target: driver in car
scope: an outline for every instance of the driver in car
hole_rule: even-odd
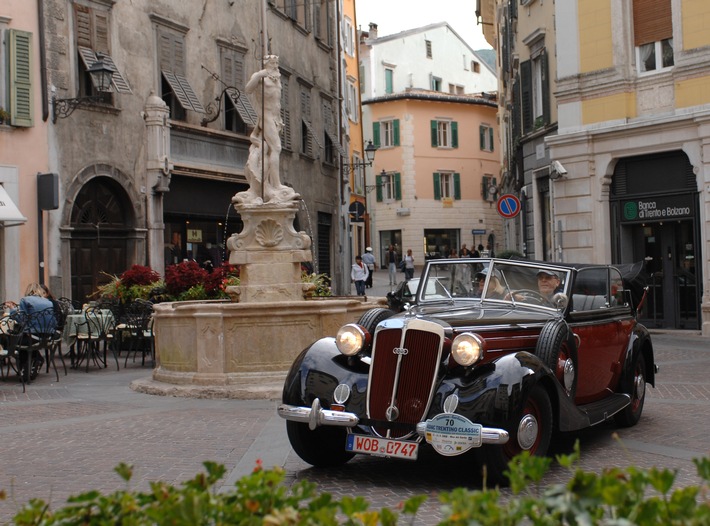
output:
[[[552,296],[556,293],[562,291],[561,281],[559,275],[552,271],[545,269],[540,269],[537,273],[538,290],[545,299],[551,302]]]

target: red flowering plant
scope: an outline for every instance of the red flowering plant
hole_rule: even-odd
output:
[[[153,291],[162,288],[163,284],[160,275],[149,267],[138,265],[134,265],[119,276],[113,276],[106,274],[110,279],[106,284],[99,286],[97,292],[93,295],[102,298],[117,300],[121,303],[128,303],[135,299],[152,299]]]

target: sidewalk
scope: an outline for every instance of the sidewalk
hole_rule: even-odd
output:
[[[366,296],[371,297],[385,297],[390,290],[394,290],[397,286],[389,286],[389,274],[387,269],[378,269],[374,271],[373,280],[373,287],[369,289],[366,289]],[[404,273],[398,271],[396,275],[397,284],[404,280]],[[355,285],[351,283],[351,295],[356,295]],[[419,274],[415,271],[415,277]]]

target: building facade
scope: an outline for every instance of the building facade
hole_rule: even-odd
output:
[[[635,0],[631,2],[601,1],[554,2],[554,28],[555,54],[547,53],[550,80],[554,79],[558,130],[543,137],[549,164],[549,214],[534,216],[545,220],[553,242],[549,256],[556,261],[626,264],[651,288],[640,317],[650,327],[698,329],[710,337],[710,298],[708,294],[710,265],[710,172],[708,162],[708,114],[710,104],[710,34],[703,23],[710,14],[710,6],[704,0]],[[527,22],[544,3],[536,0],[480,1],[478,10],[488,41],[501,46],[510,23],[503,15],[517,9],[517,32],[521,31],[524,12]],[[524,85],[514,86],[511,100],[524,96]],[[525,107],[518,118],[507,127],[524,126]],[[532,150],[519,152],[517,160],[527,160]],[[526,28],[527,41],[533,41],[536,33]],[[536,257],[547,257],[546,247],[539,254],[536,241]],[[533,208],[544,209],[544,202],[533,203]],[[546,44],[550,26],[543,26]],[[539,191],[533,191],[533,202],[541,197]]]
[[[627,3],[612,2],[555,4],[557,22],[559,133],[548,141],[551,157],[563,164],[566,173],[555,184],[555,215],[564,230],[564,255],[571,260],[610,261],[617,263],[641,263],[651,289],[642,317],[651,326],[674,328],[700,329],[710,337],[710,167],[710,33],[704,23],[710,16],[710,4],[701,0],[637,0]]]
[[[10,300],[18,301],[29,282],[39,282],[43,277],[43,255],[46,248],[45,240],[46,225],[43,220],[48,213],[41,210],[38,192],[38,180],[40,189],[45,181],[53,182],[49,173],[47,125],[42,119],[43,94],[39,87],[42,75],[41,68],[42,31],[39,23],[42,4],[34,0],[6,0],[0,6],[0,301]],[[41,203],[48,208],[53,206],[52,199]]]
[[[495,208],[500,168],[496,94],[497,82],[492,71],[446,23],[439,23],[379,38],[376,24],[370,24],[370,31],[361,35],[360,55],[363,92],[363,130],[378,148],[373,168],[373,177],[365,187],[373,235],[371,242],[381,266],[385,266],[385,252],[393,244],[401,255],[412,249],[416,264],[420,267],[426,258],[445,257],[454,249],[457,253],[464,243],[469,248],[480,245],[494,252],[502,247],[500,240],[502,221]]]
[[[189,259],[202,263],[209,259],[215,266],[227,260],[224,240],[242,227],[231,202],[232,195],[247,188],[244,172],[251,131],[255,123],[255,100],[243,91],[252,74],[261,68],[263,54],[279,55],[282,87],[282,135],[281,180],[299,192],[304,200],[295,227],[313,237],[314,261],[319,271],[336,275],[337,218],[340,214],[338,165],[325,141],[333,134],[339,103],[335,9],[330,1],[298,3],[288,0],[194,3],[140,0],[128,3],[111,0],[44,0],[46,93],[50,94],[47,109],[53,122],[49,135],[50,169],[60,175],[60,207],[49,214],[48,274],[55,290],[82,301],[112,274],[117,274],[134,264],[145,264],[162,273],[166,265]],[[114,74],[109,94],[99,93],[89,71],[99,59],[110,64]],[[72,109],[69,99],[83,100]]]

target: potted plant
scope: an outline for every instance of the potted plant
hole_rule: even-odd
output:
[[[7,111],[2,107],[0,107],[0,124],[8,123],[9,124],[11,120],[11,116],[9,112]]]

